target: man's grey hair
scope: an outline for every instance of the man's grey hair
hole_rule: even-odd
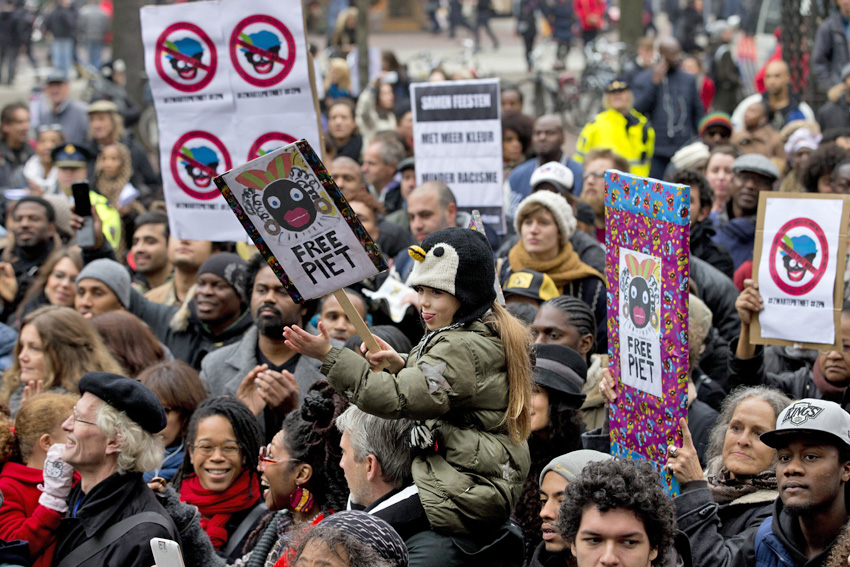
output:
[[[122,474],[129,472],[143,472],[155,469],[161,465],[164,455],[164,446],[161,438],[146,431],[137,423],[131,419],[125,414],[102,400],[96,420],[97,426],[108,439],[117,441],[120,445],[117,463],[117,473]]]
[[[385,140],[375,141],[372,144],[378,145],[378,154],[381,161],[386,165],[391,165],[395,166],[406,157],[405,150],[401,143]]]
[[[407,440],[413,423],[406,419],[384,419],[364,412],[355,406],[351,406],[336,419],[336,425],[341,433],[348,433],[356,462],[362,462],[370,455],[374,456],[382,468],[382,477],[385,482],[397,488],[405,487],[412,483],[411,465],[412,457],[411,449]]]

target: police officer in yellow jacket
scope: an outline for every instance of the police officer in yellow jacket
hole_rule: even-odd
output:
[[[585,155],[590,151],[596,149],[609,149],[628,160],[631,166],[631,173],[640,176],[648,176],[655,143],[655,132],[643,115],[633,109],[633,94],[627,83],[619,78],[607,85],[603,101],[606,110],[602,111],[582,129],[577,144],[576,152],[573,157],[577,162],[582,163]]]
[[[72,185],[77,182],[86,181],[88,174],[87,165],[94,157],[90,150],[84,146],[68,143],[56,147],[51,153],[57,172],[57,184],[59,193],[64,195],[72,201]],[[89,196],[91,204],[95,209],[102,222],[104,235],[112,247],[117,250],[121,237],[122,224],[120,214],[108,201],[104,196],[90,189]]]

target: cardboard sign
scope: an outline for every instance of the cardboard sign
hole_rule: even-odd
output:
[[[678,482],[664,467],[668,445],[681,446],[682,435],[678,425],[679,418],[687,416],[690,187],[662,182],[610,170],[605,173],[607,303],[608,309],[608,339],[611,375],[618,383],[618,403],[609,407],[612,454],[625,458],[646,459],[654,464],[671,495],[678,494]]]
[[[453,191],[460,209],[468,212],[478,209],[484,222],[504,229],[502,140],[500,112],[499,79],[469,80],[434,83],[416,83],[410,86],[414,125],[414,138],[416,146],[415,167],[417,185],[430,181],[442,181]]]
[[[850,198],[840,195],[761,192],[759,202],[752,278],[758,283],[765,309],[756,315],[750,327],[750,341],[754,344],[794,345],[800,348],[822,349],[829,345],[841,352],[840,316],[843,299],[848,220],[850,216]]]
[[[388,268],[376,245],[350,207],[317,155],[304,139],[273,151],[216,178],[215,183],[245,229],[295,302],[318,298],[367,278]]]
[[[229,207],[213,184],[212,179],[233,167],[303,138],[320,148],[318,113],[314,104],[301,4],[267,0],[215,0],[165,6],[146,6],[141,11],[142,37],[145,50],[145,62],[157,115],[160,138],[160,162],[171,233],[176,237],[198,240],[239,240],[244,238],[242,227],[234,220]]]

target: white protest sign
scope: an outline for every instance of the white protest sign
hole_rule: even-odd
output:
[[[238,222],[234,220],[230,208],[214,184],[213,179],[245,159],[233,155],[225,141],[234,139],[230,114],[225,119],[212,121],[202,116],[187,116],[177,124],[161,130],[159,143],[164,195],[169,213],[170,232],[180,238],[195,240],[244,240],[244,232]]]
[[[300,139],[306,139],[318,148],[320,141],[317,118],[310,81],[301,3],[286,3],[275,0],[217,0],[170,6],[149,6],[141,9],[141,16],[146,65],[157,113],[160,138],[160,157],[164,191],[172,234],[179,238],[206,240],[242,240],[245,232],[234,222],[228,206],[212,182],[212,178],[236,166]]]
[[[660,341],[661,279],[661,259],[635,251],[620,247],[619,268],[619,291],[620,305],[619,329],[621,378],[624,383],[637,389],[657,397],[663,397]]]
[[[374,275],[387,268],[384,259],[309,144],[302,141],[280,148],[228,172],[216,179],[216,183],[245,229],[293,298],[298,302],[323,296]]]
[[[762,338],[781,339],[798,343],[815,343],[829,345],[835,344],[834,295],[837,273],[843,274],[843,264],[840,270],[838,264],[844,200],[840,197],[833,199],[809,199],[801,194],[800,198],[767,198],[763,208],[763,232],[758,277],[759,288],[765,307],[758,317]]]
[[[483,222],[504,228],[503,199],[503,172],[499,85],[498,78],[469,81],[454,81],[435,83],[416,83],[410,86],[414,121],[415,167],[417,185],[434,180],[443,181],[454,193],[459,208],[468,211],[479,209]]]
[[[233,104],[229,75],[229,58],[226,41],[220,24],[219,1],[165,6],[151,6],[141,9],[142,36],[145,47],[145,65],[157,113],[184,112],[217,114],[230,111]]]

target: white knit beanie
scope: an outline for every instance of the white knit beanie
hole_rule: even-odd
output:
[[[530,204],[539,204],[546,208],[552,215],[559,229],[560,237],[560,243],[562,246],[569,242],[576,229],[577,223],[571,206],[564,196],[551,191],[543,190],[533,193],[520,202],[514,218],[514,227],[517,234],[520,234],[520,222],[524,215],[523,212]]]

